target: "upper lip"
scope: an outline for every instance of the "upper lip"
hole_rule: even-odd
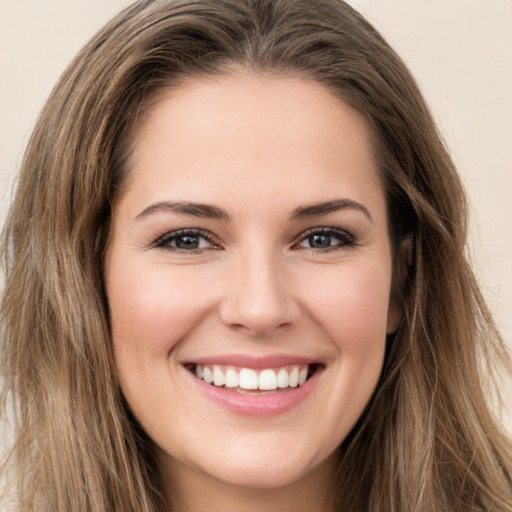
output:
[[[302,356],[287,354],[278,354],[263,356],[256,356],[237,354],[229,354],[225,355],[220,355],[190,359],[182,362],[183,365],[220,365],[254,369],[256,370],[286,366],[297,365],[321,364],[319,360]]]

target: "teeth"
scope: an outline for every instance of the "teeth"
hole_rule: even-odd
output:
[[[275,371],[271,369],[266,369],[261,372],[259,376],[259,386],[258,386],[260,390],[273,390],[277,388],[277,379]]]
[[[307,368],[304,368],[299,371],[299,377],[298,382],[299,386],[303,385],[306,381],[307,380],[308,370]]]
[[[213,384],[218,387],[223,386],[225,383],[225,379],[224,374],[220,368],[216,365],[214,365],[213,368]]]
[[[203,369],[203,379],[206,383],[210,383],[209,384],[213,382],[213,375],[211,369],[206,366],[204,366]]]
[[[230,388],[234,388],[239,387],[239,378],[238,374],[234,369],[230,368],[226,370],[225,379],[225,383],[226,387]]]
[[[281,388],[285,388],[288,387],[289,382],[289,378],[287,370],[285,368],[281,368],[278,373],[277,376],[277,387]]]
[[[249,369],[244,367],[239,374],[239,387],[243,389],[254,390],[258,389],[258,376],[255,370]]]
[[[259,371],[249,368],[245,368],[227,367],[219,365],[201,365],[197,364],[194,369],[195,375],[206,383],[211,384],[217,387],[236,388],[240,390],[255,390],[270,391],[278,389],[295,388],[302,385],[306,382],[308,375],[308,365],[292,365],[275,369],[271,368]]]
[[[290,373],[289,372],[288,384],[289,386],[294,388],[298,386],[299,382],[299,371],[297,367],[294,367]]]

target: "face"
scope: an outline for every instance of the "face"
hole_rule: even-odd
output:
[[[257,487],[288,486],[324,469],[331,472],[336,450],[357,421],[375,389],[383,361],[386,333],[395,330],[397,315],[389,304],[392,270],[385,197],[371,153],[367,126],[358,114],[317,83],[294,78],[264,78],[248,75],[199,80],[166,92],[137,129],[127,186],[114,203],[112,234],[105,263],[105,277],[117,369],[123,393],[138,420],[155,443],[164,473],[205,475],[225,483]]]

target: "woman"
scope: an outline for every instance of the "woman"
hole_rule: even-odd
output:
[[[11,457],[19,510],[310,510],[430,511],[509,510],[512,505],[511,447],[486,405],[484,369],[508,362],[506,351],[489,315],[464,255],[466,204],[460,181],[416,85],[398,57],[366,21],[343,2],[286,0],[138,1],[114,19],[87,45],[64,74],[45,107],[27,149],[17,192],[3,236],[6,282],[2,305],[3,372],[6,396],[14,406],[16,438]]]

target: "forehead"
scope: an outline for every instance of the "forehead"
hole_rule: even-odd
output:
[[[278,197],[282,200],[289,196],[299,201],[323,200],[337,189],[337,194],[361,196],[369,201],[382,201],[382,190],[371,148],[369,129],[363,117],[317,82],[293,77],[264,77],[247,73],[194,80],[162,93],[136,129],[129,167],[128,190],[135,191],[142,201],[154,200],[155,190],[161,189],[162,193],[183,196],[188,200],[212,202],[211,192],[222,192],[224,199],[242,197],[249,193],[259,198]]]

